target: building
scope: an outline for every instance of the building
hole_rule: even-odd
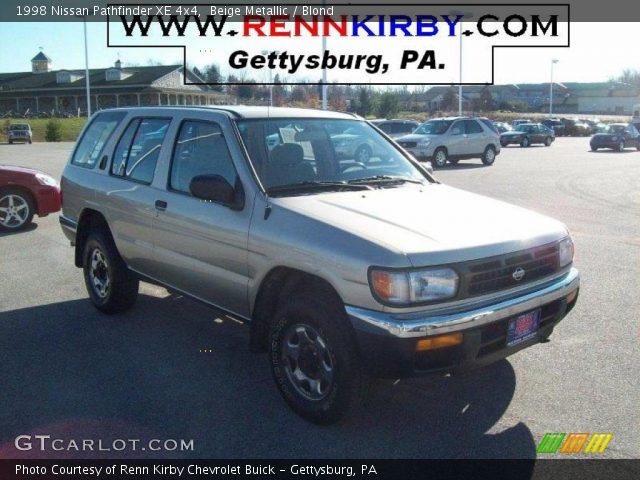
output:
[[[206,85],[185,85],[185,71],[187,82],[204,82],[195,73],[181,65],[124,67],[118,59],[113,67],[104,69],[90,69],[89,74],[92,110],[122,106],[181,105],[206,105],[225,102],[225,96],[219,92],[214,91]],[[41,51],[31,60],[32,68],[30,72],[10,73],[0,73],[0,114],[12,113],[22,115],[28,113],[51,112],[77,114],[86,110],[85,70],[52,70],[52,60]]]

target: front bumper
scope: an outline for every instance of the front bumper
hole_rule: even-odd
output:
[[[363,362],[374,376],[385,377],[407,376],[425,373],[464,371],[494,362],[545,339],[552,333],[553,329],[575,305],[580,279],[578,270],[573,268],[565,274],[551,283],[534,291],[492,304],[469,310],[443,315],[415,314],[395,314],[362,309],[357,307],[347,306],[346,311],[354,328],[359,351]],[[506,347],[507,326],[510,318],[541,308],[540,327],[535,337],[513,347]],[[459,345],[420,352],[415,351],[419,339],[453,332],[463,332],[463,341]]]

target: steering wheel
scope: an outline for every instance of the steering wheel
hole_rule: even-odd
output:
[[[360,162],[354,162],[349,164],[341,166],[340,171],[340,173],[345,173],[350,170],[353,169],[358,169],[365,170],[368,168],[367,167],[364,163]]]

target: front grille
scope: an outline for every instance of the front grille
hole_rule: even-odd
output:
[[[462,267],[463,278],[462,287],[468,297],[480,295],[511,288],[537,280],[553,274],[559,270],[559,251],[558,242],[531,249],[491,258],[465,263]],[[520,279],[516,274],[520,272]]]
[[[417,142],[398,142],[400,146],[401,146],[404,148],[414,148],[417,146]]]

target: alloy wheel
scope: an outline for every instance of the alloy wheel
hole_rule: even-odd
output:
[[[91,263],[90,266],[89,275],[92,287],[95,293],[102,299],[106,298],[109,293],[110,285],[111,285],[107,261],[105,256],[100,249],[97,248],[92,251],[90,258]]]
[[[9,194],[0,198],[0,225],[7,228],[15,229],[21,227],[27,220],[29,216],[29,204],[24,198],[19,195],[13,194]]]

